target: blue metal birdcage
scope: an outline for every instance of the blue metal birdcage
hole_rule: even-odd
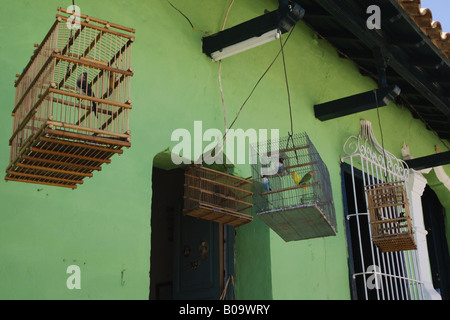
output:
[[[322,159],[306,133],[293,134],[279,139],[278,150],[274,148],[273,141],[268,141],[254,146],[257,161],[252,167],[254,205],[256,214],[286,242],[321,237],[336,235],[337,229],[329,172]],[[263,161],[264,157],[273,159],[267,164]],[[302,181],[302,177],[310,177],[309,181]],[[271,170],[271,174],[265,173]]]

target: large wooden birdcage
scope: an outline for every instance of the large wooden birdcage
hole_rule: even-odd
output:
[[[251,210],[253,206],[252,201],[251,181],[218,171],[196,165],[192,165],[185,172],[184,214],[194,217],[238,227],[245,224],[253,221]]]
[[[75,188],[96,170],[101,170],[101,164],[110,163],[110,158],[115,154],[122,154],[122,147],[130,147],[129,112],[131,108],[130,84],[133,73],[131,66],[131,48],[134,41],[134,29],[125,27],[78,13],[80,21],[71,24],[70,13],[59,7],[56,20],[15,83],[16,90],[12,136],[9,142],[11,147],[10,160],[5,179],[8,180]]]

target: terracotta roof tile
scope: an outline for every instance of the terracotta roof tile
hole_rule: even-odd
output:
[[[444,32],[442,29],[441,23],[437,21],[433,21],[432,17],[432,13],[430,9],[421,7],[421,0],[397,0],[398,2],[411,17],[422,30],[433,42],[446,56],[448,58],[450,58],[450,33]]]

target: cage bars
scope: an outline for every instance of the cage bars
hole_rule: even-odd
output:
[[[336,235],[337,227],[329,175],[328,171],[319,154],[306,133],[304,132],[281,138],[278,142],[279,150],[272,150],[272,141],[261,142],[253,146],[257,161],[252,167],[253,185],[255,208],[257,215],[286,241],[293,241],[319,237]],[[310,181],[296,184],[291,174],[297,173],[301,178],[312,171],[313,176]],[[261,159],[273,156],[281,161],[267,165]],[[267,175],[262,173],[271,168],[272,174]]]
[[[131,48],[134,41],[134,29],[129,28],[84,15],[79,15],[82,19],[79,30],[70,30],[67,26],[69,12],[59,7],[56,20],[28,63],[23,72],[15,81],[16,93],[13,113],[13,131],[10,141],[11,148],[10,163],[7,169],[7,180],[24,180],[35,183],[42,182],[54,184],[60,183],[65,186],[79,180],[69,178],[73,172],[74,158],[78,161],[93,161],[98,164],[75,163],[86,168],[99,168],[102,163],[108,163],[110,157],[123,147],[130,147],[129,111],[132,107],[130,94],[132,71],[131,64]],[[57,164],[68,163],[68,168],[52,168]],[[42,159],[38,164],[32,164],[36,159]],[[86,81],[80,81],[82,73]],[[89,173],[75,176],[91,176]],[[96,145],[103,150],[91,148]]]
[[[253,206],[252,201],[251,181],[211,169],[196,165],[192,165],[185,172],[184,214],[203,219],[234,226],[237,227],[252,221],[251,210]]]

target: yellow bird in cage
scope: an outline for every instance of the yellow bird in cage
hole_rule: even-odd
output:
[[[293,179],[296,185],[300,185],[305,190],[307,190],[307,187],[304,185],[308,182],[309,182],[314,175],[314,173],[315,172],[311,171],[306,174],[301,178],[300,177],[297,172],[293,171],[292,174]]]

